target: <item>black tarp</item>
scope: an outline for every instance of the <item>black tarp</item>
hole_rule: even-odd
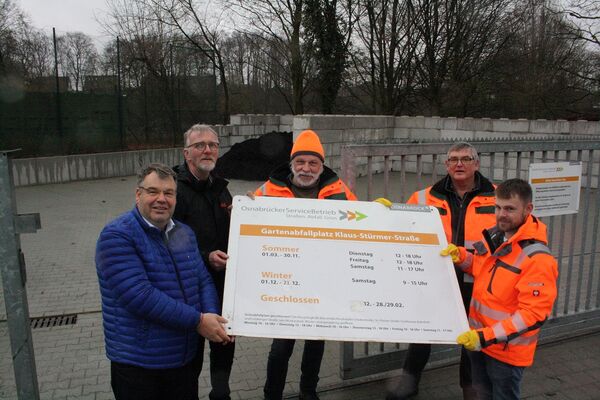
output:
[[[288,162],[293,142],[292,136],[292,132],[271,132],[254,139],[249,139],[240,143],[234,144],[228,152],[219,158],[215,171],[219,176],[230,179],[253,180],[267,180],[270,172],[279,165]]]

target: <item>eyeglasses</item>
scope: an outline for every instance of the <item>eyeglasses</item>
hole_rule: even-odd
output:
[[[188,148],[193,147],[199,151],[203,151],[208,147],[211,151],[215,151],[219,149],[220,144],[217,142],[196,142],[185,147]]]
[[[448,164],[453,166],[457,165],[459,161],[464,165],[468,165],[472,164],[475,160],[473,157],[469,157],[468,156],[464,157],[459,157],[461,158],[455,157],[451,157],[446,160]]]
[[[138,186],[138,188],[146,192],[147,195],[151,197],[157,197],[162,193],[166,199],[174,199],[176,196],[176,192],[177,191],[168,189],[163,191],[152,187],[148,188],[142,186]]]

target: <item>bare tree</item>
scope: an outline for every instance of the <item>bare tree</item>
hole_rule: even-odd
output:
[[[589,63],[591,67],[586,71],[570,70],[569,72],[577,79],[584,79],[597,85],[600,84],[600,71],[593,67],[600,56],[600,1],[596,0],[571,0],[559,3],[556,7],[546,6],[545,8],[549,13],[560,15],[565,21],[566,29],[562,34],[573,40],[584,43],[586,48],[590,52],[589,57],[593,62]]]
[[[494,56],[504,43],[505,39],[496,37],[500,24],[511,23],[504,18],[512,0],[409,0],[409,7],[414,8],[415,24],[420,34],[421,42],[418,47],[417,66],[419,77],[419,85],[424,88],[423,94],[427,101],[431,113],[436,115],[443,111],[445,88],[449,81],[462,82],[475,80],[483,71],[482,67],[488,65],[487,61]]]
[[[511,29],[512,36],[496,60],[493,73],[489,76],[487,86],[491,88],[489,92],[493,97],[493,110],[503,116],[535,118],[556,118],[573,116],[582,101],[591,95],[590,87],[584,79],[591,69],[590,57],[583,43],[575,40],[568,34],[572,27],[565,17],[551,8],[544,0],[529,0],[521,3],[510,16],[519,22],[516,28]]]
[[[172,138],[178,137],[180,129],[177,112],[174,105],[175,93],[175,83],[173,79],[170,46],[175,37],[172,28],[160,21],[167,16],[160,16],[161,10],[156,8],[148,7],[148,3],[143,0],[106,0],[109,7],[108,20],[104,21],[105,30],[114,36],[121,37],[122,67],[125,87],[142,88],[143,94],[140,101],[142,105],[136,109],[143,112],[139,115],[135,115],[133,119],[139,119],[143,126],[146,141],[151,129],[158,132],[170,132]],[[163,118],[155,119],[155,115],[150,111],[150,107],[158,107],[163,110],[168,122],[164,125]],[[142,142],[134,129],[129,133]],[[152,87],[159,93],[150,92],[149,82],[153,83]],[[149,102],[149,97],[154,102]]]
[[[63,69],[63,73],[71,79],[74,85],[74,91],[80,91],[83,89],[83,83],[87,75],[92,75],[96,71],[98,60],[98,54],[94,44],[89,36],[81,32],[69,32],[64,35],[59,37],[57,41],[58,51],[61,65]]]
[[[250,75],[252,74],[251,69],[251,42],[247,40],[245,35],[236,32],[228,37],[223,41],[222,50],[223,57],[226,61],[227,78],[230,83],[238,85],[248,85],[251,80]]]
[[[108,33],[123,39],[123,48],[133,56],[131,58],[144,64],[148,72],[156,78],[167,77],[169,70],[170,43],[174,38],[173,29],[162,22],[167,16],[162,16],[160,8],[150,7],[146,0],[106,0],[109,7],[109,21],[104,21],[104,26]]]
[[[50,38],[46,35],[39,31],[32,29],[26,32],[21,38],[17,51],[17,56],[22,67],[25,77],[30,78],[48,76],[51,72],[53,68],[52,59],[52,46]]]
[[[304,110],[304,100],[307,90],[309,75],[309,69],[313,68],[311,64],[312,55],[310,54],[311,46],[307,44],[303,35],[303,11],[305,4],[305,0],[231,0],[231,4],[235,5],[239,15],[244,18],[250,27],[249,36],[256,40],[267,40],[259,48],[263,49],[271,61],[264,67],[275,68],[269,71],[275,78],[271,80],[283,96],[294,114],[302,114]],[[288,95],[288,89],[291,90],[291,99]]]
[[[560,11],[571,19],[576,22],[571,32],[575,37],[588,43],[596,47],[596,51],[600,50],[600,1],[596,0],[571,0],[566,3]]]
[[[225,36],[219,27],[221,20],[219,16],[212,20],[207,16],[207,11],[212,3],[195,0],[143,0],[153,9],[158,11],[155,16],[161,22],[176,30],[185,38],[185,42],[193,47],[205,57],[209,59],[219,73],[220,82],[223,88],[224,102],[223,122],[228,123],[230,112],[230,98],[226,68],[221,49],[223,40]]]
[[[393,115],[404,109],[415,80],[416,47],[419,41],[419,33],[416,29],[412,12],[406,1],[398,0],[361,0],[359,8],[359,20],[356,26],[357,43],[351,54],[354,71],[359,85],[365,87],[371,101],[372,112]]]
[[[4,75],[10,71],[17,68],[15,57],[18,50],[20,39],[28,29],[29,25],[23,13],[13,0],[0,0],[0,75]]]

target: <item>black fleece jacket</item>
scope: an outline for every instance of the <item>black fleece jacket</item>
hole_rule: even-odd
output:
[[[208,264],[208,256],[212,251],[219,250],[227,252],[230,221],[230,214],[229,207],[232,203],[232,197],[227,187],[228,181],[211,173],[207,181],[199,181],[189,172],[188,165],[184,163],[173,168],[177,175],[177,202],[173,218],[191,227],[196,236],[199,249],[204,262],[214,281],[221,301],[223,295],[225,271],[216,271]]]

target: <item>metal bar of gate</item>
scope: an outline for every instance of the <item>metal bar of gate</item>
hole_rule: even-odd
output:
[[[573,250],[575,247],[575,240],[578,222],[578,214],[573,214],[571,226],[571,232],[569,244],[569,248],[571,249],[568,260],[567,269],[567,281],[565,293],[565,302],[563,310],[564,314],[568,314],[571,302],[570,300],[573,275],[573,271],[574,257]],[[581,161],[582,151],[578,149],[577,154],[577,161]]]
[[[561,140],[553,141],[525,140],[517,142],[491,141],[474,142],[478,152],[483,155],[482,168],[489,172],[489,179],[505,179],[513,176],[527,178],[528,165],[537,162],[568,161],[582,161],[585,152],[588,164],[583,172],[587,179],[581,194],[585,197],[580,210],[582,219],[576,215],[563,215],[546,219],[553,254],[557,255],[560,267],[559,282],[559,296],[551,318],[542,332],[542,337],[559,338],[576,331],[583,332],[587,329],[596,329],[600,320],[600,271],[595,271],[596,253],[600,253],[599,235],[600,213],[600,189],[593,189],[592,185],[600,185],[600,171],[596,171],[596,180],[593,171],[600,169],[600,161],[594,160],[594,153],[600,151],[600,141],[596,138],[586,138],[582,140]],[[351,158],[365,160],[369,157],[374,157],[373,162],[378,162],[375,157],[399,157],[400,201],[405,201],[412,191],[416,180],[417,190],[423,188],[425,179],[431,177],[437,179],[436,171],[437,157],[447,151],[448,143],[408,143],[404,144],[349,146]],[[345,379],[401,367],[404,356],[404,346],[369,346],[362,343],[356,347],[347,343],[343,347],[342,374]],[[448,361],[457,355],[435,349],[430,360]],[[406,173],[414,173],[415,179],[409,186]],[[431,155],[432,171],[425,165]],[[510,160],[516,152],[516,163]],[[389,186],[386,178],[385,185]]]
[[[22,232],[31,232],[16,214],[15,196],[11,170],[11,164],[7,153],[3,151],[0,155],[0,271],[2,276],[5,304],[11,347],[11,352],[18,399],[23,400],[39,400],[39,392],[30,324],[26,289],[25,285],[26,281],[23,257],[20,247],[19,235],[19,226]]]
[[[583,280],[581,279],[584,269],[584,263],[586,256],[585,249],[587,241],[586,238],[586,234],[588,227],[589,202],[590,190],[590,179],[592,175],[592,161],[590,157],[592,157],[592,149],[587,151],[588,156],[587,169],[585,173],[587,183],[584,192],[584,205],[580,208],[583,210],[581,243],[580,250],[580,254],[578,270],[580,279],[578,278],[576,294],[575,310],[580,311],[581,296],[583,295],[582,290],[582,286]]]
[[[432,181],[435,182],[438,180],[437,173],[438,154],[433,154],[432,157]]]

